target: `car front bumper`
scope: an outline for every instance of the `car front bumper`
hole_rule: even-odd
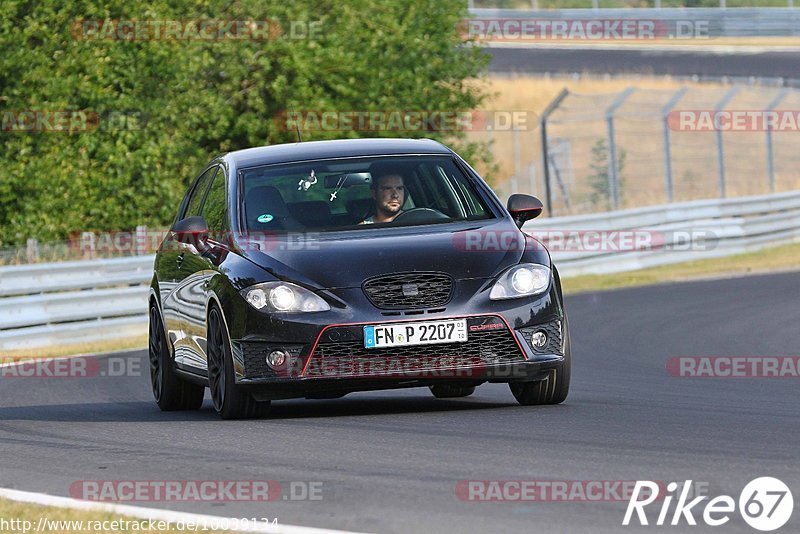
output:
[[[358,292],[341,291],[338,295],[347,305],[324,313],[280,316],[260,313],[243,302],[229,302],[235,312],[228,322],[237,384],[250,389],[257,398],[288,398],[330,393],[433,385],[444,382],[471,384],[539,380],[564,362],[563,307],[555,286],[538,298],[523,300],[489,301],[487,282],[475,279],[462,299],[456,296],[446,309],[412,313],[386,313],[365,302],[358,302]],[[452,319],[468,319],[468,342],[410,346],[388,349],[364,349],[363,326],[368,325]],[[274,350],[281,350],[290,356],[284,366],[271,368],[266,358]],[[532,342],[532,334],[538,331],[545,332],[548,342],[537,348]]]

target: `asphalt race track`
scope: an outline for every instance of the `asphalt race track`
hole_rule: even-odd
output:
[[[720,77],[724,76],[739,77],[800,78],[800,53],[787,51],[778,51],[719,53],[705,50],[611,49],[531,47],[527,48],[486,48],[492,58],[489,68],[490,72],[527,74],[540,73],[559,73],[628,74]]]
[[[626,504],[618,502],[472,502],[459,500],[455,491],[459,480],[694,480],[707,484],[710,496],[731,495],[736,501],[746,482],[761,476],[779,477],[793,489],[796,504],[800,498],[798,379],[675,378],[666,373],[666,360],[676,356],[797,356],[800,346],[800,272],[650,287],[574,296],[567,301],[573,333],[574,368],[571,396],[562,406],[534,408],[518,407],[505,385],[484,385],[468,399],[436,400],[424,389],[356,394],[337,400],[276,402],[270,419],[223,423],[213,412],[208,399],[201,413],[160,413],[151,399],[144,351],[120,356],[129,361],[141,361],[141,375],[115,378],[1,378],[0,388],[0,486],[63,495],[79,480],[261,480],[322,482],[322,500],[208,503],[133,503],[235,517],[277,517],[279,523],[372,532],[637,532],[707,532],[708,527],[620,527]],[[755,532],[736,513],[729,524],[713,532]],[[800,532],[798,510],[781,532]]]

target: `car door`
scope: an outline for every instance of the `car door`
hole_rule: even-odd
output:
[[[203,250],[193,247],[188,248],[185,253],[182,270],[184,274],[182,294],[183,298],[182,328],[184,336],[182,350],[182,365],[198,369],[207,370],[206,346],[207,342],[206,305],[208,298],[210,280],[218,272],[219,264],[224,260],[227,249],[224,244],[227,233],[226,217],[227,209],[225,171],[219,170],[214,178],[197,214],[205,219],[209,228],[209,238],[207,248]]]
[[[191,288],[187,287],[187,278],[194,268],[196,247],[192,244],[180,243],[171,232],[164,246],[165,252],[160,255],[159,269],[163,272],[171,273],[167,288],[161,288],[163,313],[169,336],[173,343],[176,364],[181,368],[191,357],[191,352],[188,348],[191,344],[186,332],[186,316],[193,313],[193,309],[196,305],[196,296],[192,295]],[[218,165],[213,165],[202,173],[196,180],[183,211],[179,216],[178,220],[193,216],[199,215],[204,200],[212,181],[218,170]]]

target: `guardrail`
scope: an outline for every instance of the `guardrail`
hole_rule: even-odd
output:
[[[145,332],[147,323],[147,285],[152,278],[154,257],[149,255],[124,258],[0,267],[0,298],[0,319],[0,357],[3,351],[30,349],[46,346],[101,342],[109,339],[139,336]]]
[[[549,245],[555,263],[564,277],[620,272],[667,264],[736,254],[778,244],[800,241],[800,191],[786,193],[729,199],[696,201],[580,216],[539,219],[526,224],[525,229]],[[0,268],[0,313],[0,352],[49,346],[93,342],[145,334],[147,326],[147,284],[152,276],[153,256],[139,256],[130,258],[4,267]],[[619,235],[625,235],[629,245],[620,247]]]
[[[690,7],[686,6],[689,2],[681,2],[656,0],[640,2],[641,6],[631,5],[631,1],[621,0],[583,0],[582,5],[577,5],[573,2],[574,7],[565,9],[589,9],[600,10],[629,8],[634,9],[659,9],[663,8],[686,9],[726,9],[759,8],[780,8],[784,7],[795,8],[795,0],[744,0],[735,0],[728,6],[728,0],[714,0],[714,2],[704,2],[704,4],[712,4],[704,7]],[[476,3],[480,5],[480,9],[501,9],[496,4],[501,3],[496,0],[468,0],[468,6],[470,10],[476,9]],[[550,0],[530,0],[530,10],[547,9],[556,9],[558,2]],[[518,6],[517,9],[523,10],[525,6]],[[664,1],[671,7],[664,6]]]
[[[785,193],[724,199],[704,200],[588,215],[544,219],[527,223],[524,229],[545,243],[551,250],[553,260],[564,277],[588,274],[607,274],[683,262],[733,255],[757,250],[764,247],[800,241],[800,191]],[[625,246],[620,246],[620,238],[631,242]]]

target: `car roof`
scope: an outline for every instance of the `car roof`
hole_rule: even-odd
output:
[[[437,154],[448,155],[453,153],[449,149],[437,141],[426,139],[371,138],[369,139],[352,139],[321,141],[312,141],[251,148],[227,153],[222,157],[238,168],[322,159],[367,156],[424,154]]]

